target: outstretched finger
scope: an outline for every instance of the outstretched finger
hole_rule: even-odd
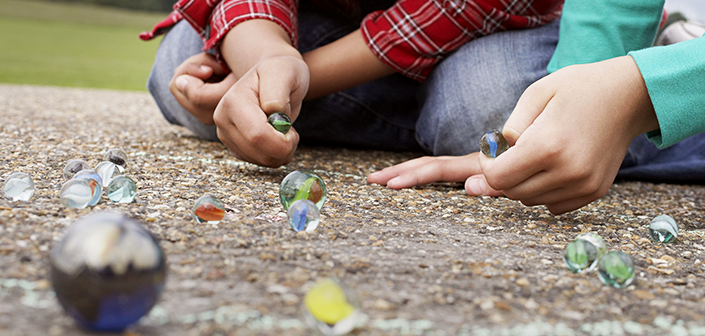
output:
[[[374,183],[382,185],[386,185],[388,181],[395,178],[400,175],[409,170],[413,170],[420,166],[421,166],[428,162],[433,157],[422,157],[414,159],[389,167],[387,167],[379,171],[374,172],[368,175],[367,178],[368,183]]]
[[[447,156],[435,157],[428,156],[414,159],[382,170],[368,175],[368,183],[374,183],[384,184],[393,189],[398,189],[421,185],[433,182],[462,182],[469,176],[480,173],[480,168],[476,156],[479,153],[473,153],[460,157]]]

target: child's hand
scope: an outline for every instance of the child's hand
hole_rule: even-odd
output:
[[[480,155],[480,164],[490,187],[503,190],[507,197],[519,200],[527,206],[545,204],[552,213],[559,214],[579,208],[604,195],[609,189],[617,173],[631,140],[639,134],[659,128],[656,118],[644,81],[633,59],[627,56],[591,64],[566,67],[536,82],[525,91],[504,127],[503,132],[509,143],[515,145],[493,160]]]
[[[368,175],[368,182],[381,184],[393,189],[401,189],[429,183],[442,181],[447,182],[461,182],[466,180],[466,190],[475,185],[469,185],[470,181],[481,178],[483,187],[487,185],[482,175],[477,157],[480,152],[476,152],[461,157],[445,156],[436,157],[428,156],[415,159],[396,165]],[[486,188],[480,195],[498,196],[503,195],[501,191],[494,190],[490,188]]]
[[[221,66],[212,55],[205,53],[201,53],[189,58],[176,68],[174,75],[169,85],[170,90],[179,103],[205,125],[214,125],[213,114],[217,104],[231,86],[235,83],[236,79],[233,74],[226,75],[226,73]]]
[[[216,108],[213,118],[217,127],[218,137],[230,150],[238,158],[264,166],[277,167],[287,163],[291,160],[300,138],[293,127],[286,135],[276,131],[267,121],[268,115],[277,112],[285,112],[294,122],[299,115],[302,101],[308,89],[309,81],[308,68],[301,58],[289,56],[267,57],[258,62],[237,81],[225,95]]]

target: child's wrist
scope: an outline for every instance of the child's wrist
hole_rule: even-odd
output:
[[[256,19],[243,22],[237,25],[226,34],[220,47],[221,54],[232,71],[239,77],[241,76],[256,64],[265,59],[275,57],[283,57],[287,56],[296,58],[303,59],[301,55],[296,48],[294,48],[285,30],[277,24],[268,20]]]

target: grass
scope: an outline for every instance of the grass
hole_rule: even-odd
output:
[[[166,14],[154,14],[74,4],[67,4],[22,0],[0,0],[0,54],[0,82],[6,83],[98,88],[145,91],[145,84],[159,41],[144,42],[137,37],[140,32],[151,28],[153,24],[164,18]]]

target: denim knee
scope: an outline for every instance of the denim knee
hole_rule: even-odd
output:
[[[512,111],[522,93],[529,85],[547,74],[546,67],[555,49],[558,37],[558,23],[555,22],[539,28],[501,32],[475,40],[462,47],[449,57],[437,65],[419,92],[419,99],[422,105],[421,114],[416,125],[417,140],[426,150],[434,155],[465,155],[479,150],[478,142],[483,133],[491,129],[501,129]]]
[[[147,81],[147,87],[163,115],[168,122],[175,125],[184,126],[200,138],[211,141],[218,141],[215,125],[206,125],[202,123],[194,116],[180,105],[169,89],[169,84],[176,68],[188,58],[201,52],[202,42],[198,35],[187,22],[182,20],[171,29],[164,37],[157,51],[154,63]]]

